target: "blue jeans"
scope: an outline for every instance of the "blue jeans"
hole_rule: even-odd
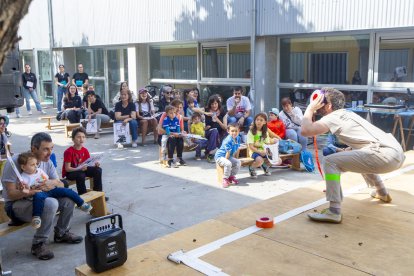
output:
[[[129,122],[130,132],[131,134],[133,143],[137,141],[138,137],[138,130],[139,124],[137,120],[133,119],[130,121]]]
[[[250,117],[245,118],[244,121],[243,127],[245,128],[245,131],[248,131],[248,129],[253,122],[253,118],[249,116]],[[229,116],[227,120],[227,121],[228,124],[232,123],[236,123],[241,118],[237,118],[233,116]]]
[[[45,201],[46,198],[50,197],[57,198],[61,198],[65,197],[69,198],[76,203],[76,204],[79,208],[84,202],[84,201],[77,193],[70,189],[66,188],[57,187],[47,192],[40,192],[36,193],[33,197],[33,206],[32,215],[35,216],[41,216],[43,212]]]
[[[206,131],[205,132],[205,138],[207,138],[206,153],[208,153],[211,151],[212,151],[220,146],[219,135],[218,130],[215,128],[211,128]]]
[[[35,103],[36,108],[38,111],[42,111],[42,108],[39,101],[36,90],[34,88],[31,92],[27,89],[23,88],[23,95],[25,99],[26,103],[26,107],[27,111],[31,111],[30,102],[30,98],[32,98]],[[18,114],[20,113],[18,109],[16,109],[16,114]]]
[[[57,90],[57,109],[59,113],[62,109],[62,103],[63,95],[65,94],[66,90],[66,88],[64,87],[59,86]]]
[[[298,129],[286,129],[286,139],[290,139],[295,141],[301,144],[302,147],[302,151],[307,149],[307,142],[308,141],[307,137],[302,136],[301,134],[301,130],[300,128]]]

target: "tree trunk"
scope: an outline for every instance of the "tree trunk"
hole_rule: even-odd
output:
[[[29,5],[33,0],[0,0],[0,73],[1,75],[3,65],[5,58],[6,54],[13,48],[20,39],[17,35],[18,30],[20,22],[25,15],[27,14]]]

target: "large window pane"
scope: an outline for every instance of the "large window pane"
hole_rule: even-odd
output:
[[[37,52],[38,60],[38,67],[39,71],[38,76],[38,93],[40,93],[41,99],[45,102],[49,103],[53,103],[52,79],[51,67],[51,63],[50,52],[48,51],[39,51]]]
[[[203,47],[202,54],[202,76],[205,78],[227,78],[227,47]]]
[[[378,81],[383,82],[414,82],[414,74],[413,70],[414,62],[414,40],[410,39],[380,39],[380,45],[378,67]]]
[[[250,44],[246,43],[244,44],[232,44],[229,46],[230,72],[230,78],[250,78]]]
[[[84,68],[84,72],[88,74],[91,77],[104,77],[104,54],[103,49],[76,49],[76,60],[77,64],[82,63]]]
[[[369,35],[356,35],[354,36],[312,37],[310,38],[291,38],[281,39],[280,68],[280,81],[286,83],[301,83],[340,84],[346,84],[363,85],[367,84],[369,49]]]
[[[176,79],[197,79],[197,49],[196,45],[168,45],[166,46],[152,46],[150,49],[150,62],[151,78]]]
[[[127,76],[127,70],[128,66],[127,57],[127,49],[120,49],[118,50],[107,50],[108,66],[108,73],[109,95],[109,101],[112,105],[112,100],[119,91],[120,86],[121,82],[128,81]]]

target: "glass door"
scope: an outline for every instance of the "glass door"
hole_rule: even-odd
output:
[[[127,49],[107,49],[107,74],[109,94],[109,103],[112,107],[112,100],[116,95],[119,91],[121,82],[128,81],[128,66],[127,53]],[[138,91],[133,91],[136,92]]]

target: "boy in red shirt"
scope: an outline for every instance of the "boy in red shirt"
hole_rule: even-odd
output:
[[[94,185],[93,186],[93,190],[98,191],[102,191],[102,170],[98,161],[97,163],[96,161],[95,166],[84,166],[80,169],[79,166],[90,157],[89,151],[83,146],[86,139],[86,130],[82,127],[77,127],[72,132],[72,140],[74,145],[65,150],[64,155],[64,162],[62,168],[62,176],[67,178],[69,180],[75,180],[77,188],[78,194],[81,195],[87,192],[85,182],[85,177],[92,177]],[[107,201],[108,199],[106,196],[105,198]]]
[[[286,129],[286,128],[282,120],[280,119],[279,118],[279,110],[276,108],[272,108],[271,112],[270,110],[269,113],[269,120],[267,124],[268,129],[272,131],[273,133],[277,135],[283,139],[285,139]]]

